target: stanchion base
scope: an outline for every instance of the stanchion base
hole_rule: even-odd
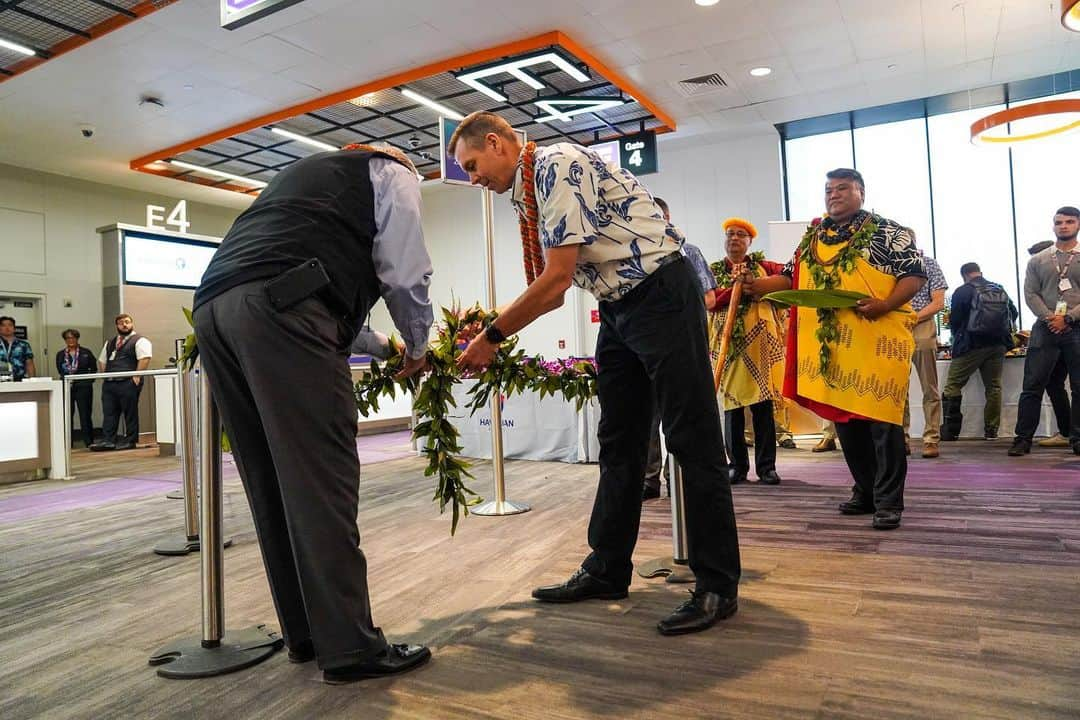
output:
[[[489,501],[469,510],[469,514],[481,516],[499,516],[521,514],[531,510],[531,506],[511,501],[506,500],[502,501]]]
[[[153,552],[160,555],[171,556],[186,555],[200,550],[200,544],[199,537],[189,538],[185,536],[173,537],[161,540],[153,547]],[[224,548],[230,547],[233,542],[232,538],[226,538],[223,544]]]
[[[165,646],[149,658],[150,666],[162,665],[157,670],[158,676],[176,679],[187,679],[209,677],[230,673],[252,666],[266,659],[284,646],[284,640],[275,631],[267,629],[263,624],[237,631],[226,631],[219,645],[211,648],[203,648],[201,639],[195,638],[180,640]]]
[[[677,561],[670,557],[660,558],[645,563],[638,568],[638,574],[643,577],[650,578],[665,576],[666,582],[675,584],[692,583],[696,581],[695,576],[685,561]]]
[[[184,493],[182,488],[170,492],[166,494],[166,499],[184,499]]]

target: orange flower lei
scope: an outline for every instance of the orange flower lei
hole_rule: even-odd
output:
[[[524,146],[522,157],[522,178],[524,185],[525,211],[519,213],[519,225],[522,241],[524,266],[527,283],[530,286],[543,271],[545,266],[542,248],[539,240],[538,219],[539,214],[535,187],[535,157],[536,143],[531,141]]]

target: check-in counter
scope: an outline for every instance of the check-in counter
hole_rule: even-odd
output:
[[[63,386],[59,380],[35,379],[29,381],[0,383],[0,483],[22,481],[41,478],[62,479],[68,475],[64,443]]]

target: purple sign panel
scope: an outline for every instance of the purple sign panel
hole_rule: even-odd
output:
[[[302,0],[220,0],[221,26],[226,29],[232,30],[242,26],[297,3]]]

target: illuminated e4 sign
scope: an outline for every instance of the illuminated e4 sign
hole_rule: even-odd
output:
[[[624,136],[618,139],[620,164],[636,176],[658,172],[656,137],[654,131],[647,131],[631,135]]]
[[[221,26],[226,29],[232,30],[242,26],[297,3],[302,0],[219,0],[221,13]]]

